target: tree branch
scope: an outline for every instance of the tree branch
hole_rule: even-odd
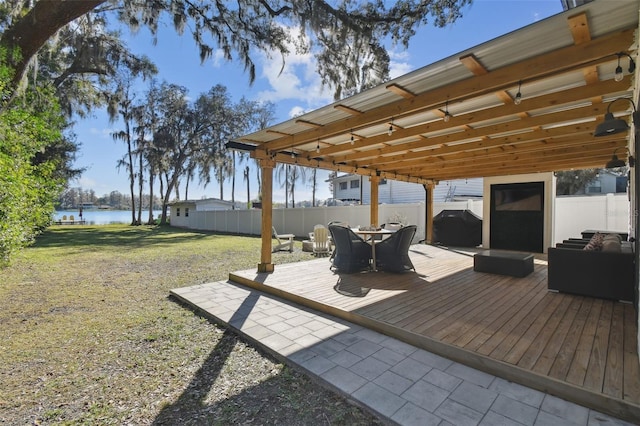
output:
[[[19,55],[16,60],[10,63],[15,72],[12,83],[17,88],[31,59],[39,50],[60,28],[79,17],[87,13],[107,0],[88,0],[78,1],[50,0],[36,2],[33,8],[18,21],[4,32],[0,39],[0,45],[8,48],[8,52],[13,52],[16,47],[19,51]]]

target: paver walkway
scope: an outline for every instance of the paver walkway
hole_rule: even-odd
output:
[[[370,410],[385,421],[405,425],[454,425],[458,426],[473,425],[632,425],[626,422],[555,397],[465,366],[379,333],[230,282],[216,282],[171,290],[172,295],[214,320],[227,326],[284,362],[304,371],[332,389]]]

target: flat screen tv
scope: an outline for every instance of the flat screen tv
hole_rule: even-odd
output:
[[[532,182],[534,183],[514,184],[499,184],[491,186],[492,200],[494,211],[543,211],[543,206],[544,182]]]

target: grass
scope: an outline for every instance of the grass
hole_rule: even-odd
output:
[[[52,227],[0,274],[0,424],[223,424],[236,423],[277,424],[377,424],[375,418],[245,343],[232,333],[207,321],[168,298],[169,289],[227,279],[229,271],[255,268],[260,258],[260,238],[233,236],[161,227],[135,227],[112,225]],[[298,251],[273,254],[275,264],[309,259],[309,254]]]

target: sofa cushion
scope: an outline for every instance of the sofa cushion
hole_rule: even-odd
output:
[[[603,246],[603,242],[605,235],[605,234],[600,233],[596,232],[592,237],[589,242],[585,245],[584,250],[591,251],[601,251]]]
[[[607,234],[604,238],[602,242],[602,252],[621,252],[621,237],[617,234]]]

